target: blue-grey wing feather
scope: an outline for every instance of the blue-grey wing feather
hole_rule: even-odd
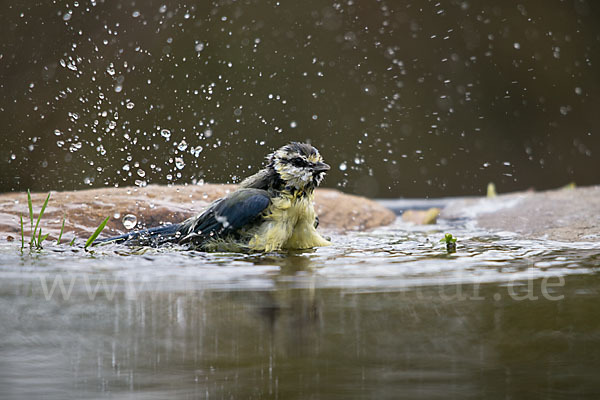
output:
[[[228,196],[213,203],[208,209],[198,216],[190,219],[182,224],[180,231],[182,234],[181,244],[192,240],[196,241],[211,238],[223,237],[235,233],[242,228],[252,223],[259,218],[271,202],[270,197],[267,191],[259,189],[252,189],[248,188],[235,191]]]

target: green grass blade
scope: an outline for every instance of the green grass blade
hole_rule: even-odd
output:
[[[44,234],[46,235],[41,236],[41,240],[39,242],[39,246],[41,249],[42,245],[41,247],[42,242],[48,238],[49,234]],[[41,230],[40,231],[41,233]]]
[[[57,245],[59,245],[64,231],[65,221],[65,217],[63,216],[62,224],[60,233],[57,241]]]
[[[29,188],[27,192],[28,198],[28,202],[29,212],[31,227],[31,231],[33,231],[33,226],[34,222],[33,217],[33,209],[31,195],[29,190]]]
[[[40,228],[37,241],[37,248],[40,249],[41,249],[41,242],[42,232],[41,228]]]
[[[30,190],[28,189],[27,193],[28,201],[28,205],[30,221],[30,232],[31,238],[30,243],[30,247],[33,247],[35,244],[35,237],[33,233],[34,218],[33,217],[33,208]]]
[[[39,215],[33,232],[33,236],[35,236],[37,230],[40,222],[48,203],[50,197],[50,193],[49,193],[42,207]],[[38,238],[38,246],[40,245],[39,240]]]
[[[85,246],[83,247],[86,249],[90,246],[99,235],[105,227],[110,217],[109,215],[99,226],[86,242]]]
[[[72,246],[74,246],[76,238],[77,237],[73,237],[73,238],[70,243],[69,245]]]
[[[21,237],[21,252],[23,252],[24,246],[24,227],[22,214],[20,215],[20,219]]]

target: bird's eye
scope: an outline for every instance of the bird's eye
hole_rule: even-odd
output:
[[[290,160],[290,161],[293,166],[300,168],[304,168],[308,166],[308,162],[304,159],[300,157],[296,157]]]

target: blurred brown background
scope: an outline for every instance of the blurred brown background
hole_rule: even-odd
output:
[[[426,197],[481,194],[492,180],[500,191],[553,188],[574,181],[580,185],[600,183],[598,124],[600,120],[600,3],[588,0],[480,1],[382,1],[367,0],[239,1],[23,1],[4,0],[0,17],[0,141],[0,191],[65,189],[153,183],[235,182],[257,170],[267,152],[291,140],[311,140],[333,167],[324,185],[374,197]]]

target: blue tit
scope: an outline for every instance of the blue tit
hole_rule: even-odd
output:
[[[186,244],[193,248],[205,251],[248,251],[267,252],[290,249],[305,249],[332,244],[317,232],[318,220],[314,208],[314,189],[320,184],[330,167],[324,162],[318,150],[309,144],[293,142],[268,155],[266,167],[242,181],[238,189],[226,196],[213,202],[204,212],[181,223],[153,228],[103,240],[101,242],[119,242],[132,245],[148,245],[155,246],[169,243]]]

